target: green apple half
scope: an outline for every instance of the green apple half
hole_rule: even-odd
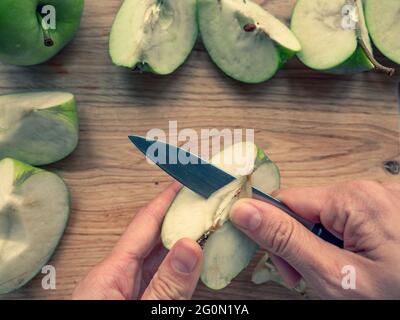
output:
[[[29,93],[24,93],[0,96],[0,158],[9,157],[15,158],[32,165],[41,165],[53,163],[69,155],[77,146],[79,135],[79,129],[75,98],[72,94],[63,92],[33,92]]]
[[[113,62],[117,65],[139,70],[152,72],[163,75],[171,73],[184,63],[191,52],[196,42],[198,34],[198,28],[196,20],[196,0],[125,0],[116,17],[110,35],[110,54]]]
[[[234,79],[247,83],[259,83],[269,79],[297,52],[301,50],[300,44],[289,28],[256,3],[249,0],[198,0],[198,21],[203,42],[211,58],[221,70]]]
[[[22,286],[35,276],[48,261],[57,246],[66,226],[69,214],[69,194],[66,186],[60,177],[44,170],[35,168],[16,160],[7,158],[0,161],[0,287],[0,294],[10,292]]]
[[[298,0],[295,7],[292,17],[291,26],[292,30],[300,41],[302,49],[298,54],[299,59],[306,65],[312,69],[334,73],[350,73],[367,71],[376,68],[393,75],[394,70],[384,67],[375,60],[367,28],[365,22],[362,0]],[[352,8],[351,15],[345,15],[346,8]]]
[[[10,64],[25,66],[39,64],[48,60],[58,53],[67,43],[71,41],[79,27],[84,4],[84,0],[0,0],[0,61]],[[47,13],[42,16],[42,8],[48,5],[54,6],[55,12],[55,29],[48,29],[43,27],[43,16],[47,17]]]
[[[189,238],[201,242],[204,246],[204,262],[201,279],[208,287],[216,290],[226,287],[248,264],[258,248],[256,244],[229,222],[229,211],[233,204],[241,197],[251,197],[251,186],[256,186],[262,191],[269,193],[279,188],[280,184],[280,177],[278,168],[273,162],[269,160],[263,151],[250,142],[235,144],[227,148],[221,153],[212,158],[211,163],[224,170],[238,179],[214,193],[210,198],[205,199],[186,188],[182,188],[169,209],[163,224],[161,236],[165,247],[169,249],[181,238]]]
[[[377,48],[387,57],[398,64],[400,64],[400,0],[365,0],[365,13],[367,25],[372,39]]]

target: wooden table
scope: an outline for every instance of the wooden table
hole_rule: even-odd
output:
[[[137,211],[170,183],[171,179],[154,166],[150,166],[128,141],[127,136],[133,133],[144,135],[151,128],[168,129],[168,120],[177,120],[180,129],[185,128],[255,128],[256,141],[281,168],[283,187],[304,186],[316,186],[351,179],[375,179],[381,181],[400,181],[399,177],[385,171],[383,163],[388,160],[400,160],[399,127],[397,92],[398,78],[372,72],[363,74],[343,76],[330,76],[310,70],[294,59],[269,82],[258,85],[246,85],[238,83],[223,75],[211,62],[201,43],[196,46],[187,63],[174,74],[166,77],[133,74],[130,70],[117,67],[112,64],[108,55],[108,37],[113,18],[121,4],[120,0],[87,0],[81,28],[75,40],[58,56],[44,65],[26,68],[0,65],[0,93],[7,93],[37,89],[58,89],[73,92],[77,97],[81,122],[81,139],[78,149],[68,158],[49,167],[64,178],[72,193],[72,210],[70,222],[60,246],[50,263],[57,268],[57,290],[45,291],[41,288],[41,275],[24,288],[1,298],[24,298],[67,299],[78,281],[96,264],[106,256]],[[281,299],[298,297],[282,287],[272,284],[256,286],[250,282],[251,272],[260,255],[227,289],[216,292],[199,285],[194,298],[215,299]],[[295,1],[268,0],[262,3],[280,18],[288,21]]]

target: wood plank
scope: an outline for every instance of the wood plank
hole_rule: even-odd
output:
[[[70,222],[60,247],[50,263],[57,268],[57,289],[53,291],[42,291],[40,275],[26,287],[1,298],[46,299],[68,299],[75,285],[92,267],[106,256],[137,211],[170,183],[171,179],[154,167],[148,165],[126,138],[130,133],[144,134],[151,128],[168,129],[168,120],[177,120],[180,128],[195,128],[199,133],[202,128],[255,128],[257,142],[281,168],[283,187],[322,185],[350,179],[373,179],[381,181],[399,181],[399,176],[391,176],[382,167],[386,160],[400,160],[399,127],[396,90],[399,79],[375,73],[343,76],[325,75],[306,68],[295,58],[269,82],[251,86],[238,83],[223,75],[211,62],[201,43],[198,44],[186,64],[171,76],[139,75],[112,65],[108,56],[108,36],[113,18],[120,5],[120,0],[99,1],[87,0],[81,28],[75,40],[59,55],[44,65],[27,68],[0,65],[0,94],[35,89],[57,89],[71,91],[77,96],[81,121],[81,139],[78,149],[68,158],[49,167],[64,178],[72,193],[72,210]],[[199,285],[195,295],[195,299],[286,299],[299,297],[274,284],[255,286],[250,281],[251,272],[261,254],[227,289],[216,292]],[[261,2],[280,18],[288,22],[295,1],[270,0]]]

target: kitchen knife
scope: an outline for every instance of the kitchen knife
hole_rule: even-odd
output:
[[[193,154],[183,149],[157,140],[150,140],[140,136],[128,136],[133,144],[153,162],[175,179],[194,192],[207,199],[215,192],[235,180],[236,178]],[[324,228],[323,224],[314,224],[302,218],[290,209],[289,207],[279,200],[253,187],[252,189],[253,197],[266,202],[280,209],[301,223],[319,237],[328,242],[339,247],[343,248],[343,241],[337,238]]]

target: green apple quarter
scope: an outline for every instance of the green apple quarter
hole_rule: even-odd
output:
[[[294,9],[291,22],[291,28],[301,43],[302,49],[298,54],[299,59],[307,66],[316,70],[340,74],[362,72],[371,70],[375,68],[388,73],[392,74],[394,70],[382,66],[373,56],[373,51],[368,31],[366,25],[362,0],[320,0],[316,1],[312,0],[298,0]]]
[[[198,28],[196,18],[196,0],[125,0],[115,18],[110,35],[109,45],[110,55],[114,64],[132,69],[137,69],[163,75],[170,74],[183,64],[191,52],[196,42],[198,34]]]
[[[388,58],[398,64],[400,64],[400,1],[396,0],[365,0],[365,16],[369,32],[373,42],[378,49]]]
[[[25,66],[40,64],[50,59],[55,55],[72,40],[79,27],[84,4],[84,0],[0,0],[0,61],[9,64]],[[47,13],[42,14],[42,8],[49,5],[55,9],[55,29],[48,29],[43,27],[43,19]]]
[[[16,160],[7,158],[0,161],[0,275],[0,294],[8,293],[24,285],[35,276],[48,261],[56,248],[62,236],[68,220],[70,208],[68,190],[61,178],[54,174],[43,170],[35,168]]]
[[[269,160],[263,151],[257,148],[253,142],[242,142],[229,147],[211,159],[211,163],[229,173],[237,178],[234,182],[217,191],[207,199],[205,199],[186,188],[182,188],[167,212],[162,228],[161,237],[165,247],[169,249],[181,238],[189,238],[199,242],[204,245],[204,261],[201,279],[208,287],[217,290],[226,287],[248,264],[258,249],[257,245],[229,222],[229,212],[234,203],[242,197],[251,197],[251,187],[256,186],[262,191],[269,193],[279,188],[280,182],[279,170],[273,162]]]
[[[0,96],[0,158],[11,157],[33,165],[41,165],[53,163],[66,157],[75,149],[78,143],[79,135],[79,131],[78,118],[75,98],[71,93],[61,92],[31,92],[29,93],[20,93]]]
[[[259,83],[270,79],[296,52],[300,51],[301,47],[299,42],[288,27],[259,5],[249,0],[198,0],[198,19],[202,40],[211,58],[220,69],[229,76],[239,81],[247,83]]]

